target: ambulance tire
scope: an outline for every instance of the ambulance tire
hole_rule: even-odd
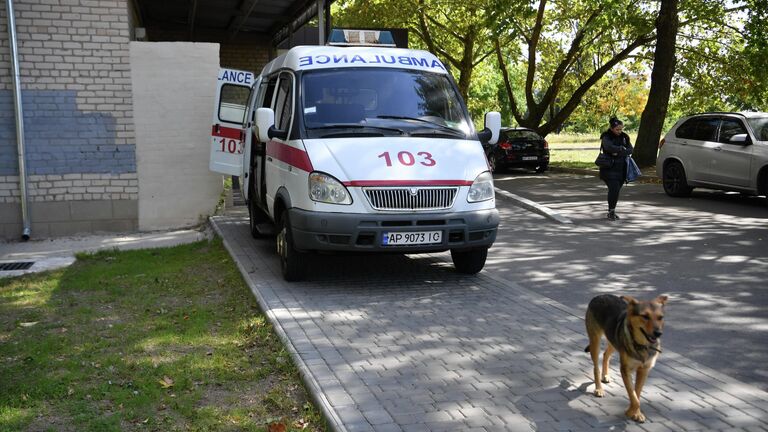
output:
[[[281,263],[281,269],[284,279],[290,282],[303,280],[306,274],[308,259],[308,254],[297,251],[294,246],[293,237],[288,211],[284,211],[281,216],[280,221],[280,229],[277,236],[277,250]]]
[[[475,249],[466,251],[458,250],[451,250],[451,255],[454,266],[457,272],[465,274],[477,274],[482,270],[486,261],[488,249],[484,248],[482,249]]]

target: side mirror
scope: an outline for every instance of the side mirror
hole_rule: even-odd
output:
[[[257,129],[258,134],[258,138],[260,142],[266,142],[272,138],[269,134],[270,129],[274,129],[274,111],[270,108],[257,108],[255,116],[255,122]]]
[[[729,142],[731,143],[735,143],[747,145],[751,143],[751,139],[750,141],[748,134],[737,134],[732,136]]]
[[[485,127],[482,131],[478,132],[478,137],[480,141],[492,145],[496,144],[498,142],[501,126],[501,116],[499,112],[487,112],[485,116]]]
[[[286,130],[280,130],[272,126],[268,129],[267,134],[270,139],[274,138],[278,138],[282,140],[286,140],[288,136],[288,131]]]

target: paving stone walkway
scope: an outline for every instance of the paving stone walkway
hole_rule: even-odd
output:
[[[645,386],[642,409],[649,421],[639,425],[623,417],[629,401],[620,379],[616,355],[611,363],[614,383],[606,385],[607,397],[599,399],[592,396],[591,360],[583,350],[587,343],[581,311],[573,310],[486,271],[475,277],[454,273],[448,253],[412,256],[320,256],[312,261],[309,281],[289,284],[282,280],[273,239],[253,240],[249,234],[246,210],[241,206],[211,220],[264,310],[293,356],[333,431],[576,431],[591,430],[630,431],[731,430],[768,431],[768,393],[697,364],[678,353],[665,349]]]

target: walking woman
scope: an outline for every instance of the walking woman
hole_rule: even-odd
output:
[[[623,132],[624,126],[623,122],[614,117],[609,120],[609,129],[601,134],[601,145],[602,151],[612,157],[612,164],[608,167],[600,167],[600,177],[606,184],[608,188],[608,210],[607,219],[613,221],[620,219],[615,211],[621,188],[626,181],[627,173],[626,157],[632,154],[633,150],[629,136]]]

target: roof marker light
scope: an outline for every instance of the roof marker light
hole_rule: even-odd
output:
[[[378,30],[339,29],[332,29],[328,39],[328,45],[337,46],[372,46],[395,47],[394,39],[390,31]]]

